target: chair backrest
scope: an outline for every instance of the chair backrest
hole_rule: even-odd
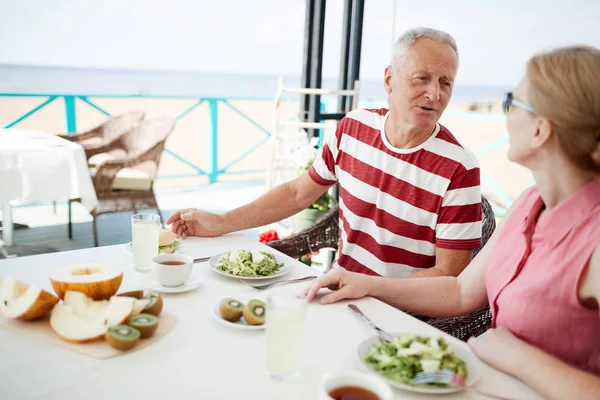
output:
[[[486,198],[482,194],[481,198],[482,204],[482,244],[481,248],[474,250],[473,257],[483,248],[489,239],[492,235],[496,227],[496,221],[492,206]]]
[[[149,150],[157,144],[165,141],[173,130],[175,126],[175,119],[168,117],[160,118],[141,121],[135,128],[121,137],[120,144],[128,154],[137,154]]]
[[[112,117],[103,123],[96,129],[100,129],[102,138],[107,141],[113,140],[135,128],[145,117],[145,113],[140,111],[134,111]]]

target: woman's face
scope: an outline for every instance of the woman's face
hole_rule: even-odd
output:
[[[509,108],[507,115],[507,128],[509,136],[509,148],[507,156],[509,160],[525,166],[533,154],[535,149],[531,146],[532,139],[538,128],[535,115],[530,111],[513,104]],[[529,87],[526,75],[518,84],[513,93],[514,100],[529,106],[529,100],[527,95]]]

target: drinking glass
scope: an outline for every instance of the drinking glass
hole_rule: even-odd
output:
[[[278,380],[290,380],[299,376],[299,372],[304,341],[305,333],[307,299],[299,298],[296,293],[276,292],[267,297],[266,306],[266,346],[267,374]]]
[[[158,254],[160,222],[160,218],[157,214],[144,213],[136,214],[131,217],[132,223],[132,246],[134,269],[139,272],[151,272],[152,258]]]

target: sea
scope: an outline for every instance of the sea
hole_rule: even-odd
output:
[[[278,75],[258,75],[209,72],[190,72],[143,70],[109,69],[17,65],[0,65],[0,93],[11,94],[107,95],[126,96],[144,95],[151,96],[213,97],[228,98],[235,97],[274,98],[277,88]],[[474,86],[457,84],[454,88],[452,100],[459,103],[488,102],[498,102],[507,88],[491,86]],[[381,102],[387,99],[381,80],[361,80],[359,96],[361,102]],[[300,76],[283,76],[284,86],[298,88],[300,84]],[[322,87],[334,89],[339,86],[336,78],[323,78]]]

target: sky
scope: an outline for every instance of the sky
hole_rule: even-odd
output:
[[[301,75],[304,28],[305,0],[0,0],[0,64],[16,64],[99,68],[136,69],[263,74]],[[459,48],[460,62],[457,84],[512,86],[521,78],[526,60],[536,52],[557,46],[573,44],[588,44],[600,48],[600,0],[366,0],[360,78],[374,80],[382,78],[384,68],[389,62],[393,40],[403,31],[414,26],[427,26],[447,31],[455,37]],[[343,0],[327,0],[323,72],[324,77],[338,77],[341,44]]]

